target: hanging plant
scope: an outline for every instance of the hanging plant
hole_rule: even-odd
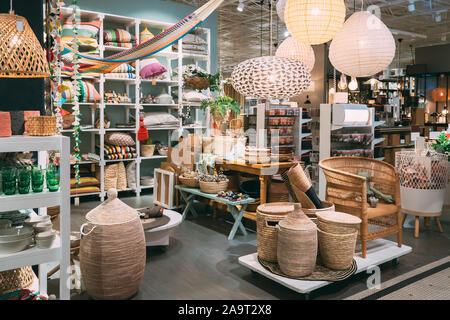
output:
[[[216,92],[220,90],[220,77],[219,73],[213,74],[215,75],[210,74],[189,66],[183,75],[184,81],[186,86],[192,89],[197,90],[205,90],[209,88],[211,92]]]
[[[200,108],[205,111],[209,106],[211,115],[212,115],[216,122],[220,122],[224,120],[229,118],[230,112],[233,112],[239,115],[241,106],[237,101],[227,96],[218,96],[211,99],[203,100]]]

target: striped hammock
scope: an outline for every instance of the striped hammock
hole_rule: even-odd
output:
[[[123,63],[126,63],[142,59],[147,58],[163,50],[176,42],[192,31],[199,25],[221,5],[224,0],[210,0],[210,1],[168,29],[155,36],[151,39],[125,51],[112,55],[106,58],[100,58],[95,56],[91,56],[78,53],[80,66],[79,72],[83,74],[92,73],[108,73]],[[63,44],[62,47],[62,54],[74,53],[73,49]]]

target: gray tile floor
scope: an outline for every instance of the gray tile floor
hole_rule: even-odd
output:
[[[238,264],[238,257],[256,252],[256,232],[251,232],[245,237],[238,232],[234,240],[228,241],[227,236],[231,228],[231,215],[219,214],[217,218],[213,219],[207,207],[200,203],[198,212],[202,215],[195,220],[190,217],[173,232],[170,244],[166,251],[156,248],[147,249],[147,264],[142,285],[134,299],[302,299],[302,296],[261,276],[253,276],[249,270]],[[421,225],[420,239],[414,239],[411,221],[407,219],[404,230],[404,243],[414,248],[412,253],[400,259],[398,267],[388,263],[381,266],[383,282],[394,277],[450,255],[450,224],[443,222],[444,234],[439,234],[432,220],[430,229],[426,229]],[[343,282],[325,287],[313,293],[310,299],[342,299],[366,289],[367,274],[362,273]],[[79,207],[72,206],[71,218],[72,230],[78,230],[84,220],[84,215],[92,208],[100,203],[94,198],[90,201],[82,201]],[[142,207],[152,203],[152,195],[146,195],[136,198],[131,193],[120,198],[133,207]],[[74,295],[72,299],[89,299],[85,292],[81,295]],[[48,286],[50,293],[57,288],[57,280]],[[248,221],[245,225],[255,230],[254,222]]]

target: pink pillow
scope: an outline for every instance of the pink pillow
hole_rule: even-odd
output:
[[[140,72],[140,77],[144,79],[147,79],[155,77],[162,74],[166,72],[167,70],[164,66],[157,62],[146,65],[142,68]]]

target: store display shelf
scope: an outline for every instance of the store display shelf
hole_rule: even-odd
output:
[[[129,48],[120,47],[110,46],[103,46],[103,50],[106,51],[111,51],[120,52],[125,51],[131,49]]]
[[[0,195],[0,212],[16,210],[22,209],[35,208],[55,206],[60,204],[62,200],[62,195],[60,191],[56,192],[51,192],[47,190],[42,191],[44,192],[38,193],[21,194],[9,195]]]
[[[141,186],[141,189],[153,189],[154,188],[153,184],[152,186]]]
[[[84,132],[99,133],[99,129],[95,128],[91,128],[87,129],[80,128],[80,132]],[[74,131],[74,129],[64,129],[60,131],[63,133],[73,133]]]
[[[184,53],[183,56],[184,59],[193,59],[199,61],[207,60],[209,59],[209,55],[199,54],[188,53]]]
[[[374,121],[374,127],[377,127],[382,125],[385,124],[385,121]]]
[[[380,143],[384,141],[386,139],[384,138],[375,138],[373,142],[375,145]]]
[[[92,164],[97,164],[100,162],[93,160],[91,161],[81,161],[80,160],[79,165]],[[72,164],[72,166],[76,164],[77,163],[70,163],[71,166]]]
[[[58,150],[61,148],[61,144],[63,139],[68,139],[60,136],[51,136],[47,137],[14,135],[9,137],[2,137],[0,140],[0,153],[5,152],[22,152],[37,151]]]
[[[155,83],[157,85],[169,85],[178,86],[178,81],[170,80],[155,80],[155,81],[148,79],[140,79],[141,83],[151,83],[149,84]]]
[[[138,80],[134,78],[135,79],[119,78],[114,78],[104,77],[105,82],[117,82],[131,84],[135,84],[139,81]]]
[[[136,128],[110,128],[106,129],[103,129],[107,132],[123,131],[130,132],[135,132],[136,130]]]
[[[19,252],[8,254],[0,254],[0,271],[4,271],[18,268],[26,266],[44,264],[42,263],[57,261],[61,259],[61,246],[60,237],[57,235],[55,240],[51,248],[45,249],[40,249],[35,246],[24,250]]]
[[[167,157],[168,156],[157,155],[153,155],[155,156],[145,157],[140,157],[141,160],[146,160],[161,159],[166,159]]]
[[[308,137],[312,135],[311,131],[310,133],[302,133],[300,137],[302,139]]]
[[[94,196],[92,195],[99,196],[100,194],[100,192],[93,192],[91,193],[74,194],[71,194],[70,198],[77,198],[87,196]]]
[[[135,103],[106,103],[103,105],[108,106],[133,106],[134,108],[135,104]]]
[[[82,106],[92,106],[97,105],[99,104],[93,103],[87,103],[79,102],[79,105]],[[73,105],[76,103],[70,102],[66,102],[62,105],[64,106],[65,105]]]
[[[306,119],[302,119],[301,124],[305,124],[312,121],[312,118],[308,118]]]
[[[179,128],[180,127],[145,127],[150,131],[158,131],[171,130],[175,130]]]
[[[301,153],[302,155],[308,153],[312,151],[312,149],[304,149],[306,150],[301,150]]]
[[[132,161],[135,161],[139,158],[131,158],[129,159],[121,159],[109,160],[105,160],[106,163],[123,162]]]
[[[177,107],[180,105],[176,104],[140,104],[141,106],[146,107]]]

